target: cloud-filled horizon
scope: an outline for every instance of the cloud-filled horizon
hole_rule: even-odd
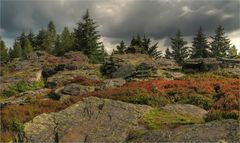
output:
[[[222,25],[225,29],[226,34],[230,39],[232,44],[236,45],[236,46],[240,52],[240,29],[239,25],[240,17],[240,0],[1,0],[1,28],[0,30],[1,36],[8,46],[12,46],[14,40],[22,31],[27,32],[31,30],[36,34],[41,28],[45,28],[50,20],[54,21],[58,34],[62,31],[64,26],[68,26],[71,30],[76,27],[76,23],[80,21],[87,8],[89,9],[91,17],[96,21],[99,26],[98,29],[102,36],[102,40],[107,50],[111,51],[122,39],[128,43],[134,35],[140,34],[141,35],[145,34],[152,38],[153,42],[159,42],[159,46],[161,50],[165,50],[170,44],[169,37],[173,37],[178,29],[180,29],[185,38],[190,44],[199,27],[202,26],[204,33],[208,36],[213,36],[215,30],[218,25]]]

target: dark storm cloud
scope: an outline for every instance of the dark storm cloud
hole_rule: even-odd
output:
[[[7,0],[1,0],[1,35],[6,38],[15,38],[22,31],[28,32],[30,30],[37,31],[46,26],[49,20],[54,20],[57,29],[60,33],[64,26],[75,27],[76,24],[81,18],[87,8],[90,10],[92,17],[96,20],[99,25],[99,29],[105,40],[113,44],[119,42],[120,39],[126,40],[137,34],[145,34],[157,40],[165,39],[174,35],[177,29],[181,29],[184,35],[188,37],[194,35],[201,24],[206,34],[211,35],[216,27],[219,25],[223,25],[227,32],[239,30],[239,6],[240,8],[239,0],[77,0],[73,1],[67,0],[37,0],[33,1],[29,0]],[[163,46],[169,45],[169,40],[165,40]]]

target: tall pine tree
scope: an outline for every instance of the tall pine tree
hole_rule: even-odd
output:
[[[33,32],[31,31],[30,31],[27,36],[27,38],[35,51],[36,48],[36,38]]]
[[[75,29],[74,30],[74,35],[75,39],[74,43],[75,49],[81,51],[86,55],[87,55],[92,63],[100,63],[104,61],[105,52],[103,47],[103,43],[99,41],[101,37],[98,33],[100,33],[95,29],[98,27],[94,21],[90,17],[88,9],[82,19],[82,21],[77,24],[77,28]]]
[[[191,50],[193,51],[191,51],[192,53],[191,58],[206,58],[210,57],[209,48],[209,47],[206,36],[203,34],[202,29],[201,27],[200,27],[197,34],[196,35],[193,40]]]
[[[74,38],[72,33],[68,30],[68,27],[64,27],[64,29],[60,36],[57,38],[55,47],[55,51],[58,56],[60,56],[67,52],[71,50],[73,46],[73,42]]]
[[[24,44],[23,52],[23,56],[26,57],[27,55],[33,51],[33,50],[30,40],[29,42],[28,38]]]
[[[215,32],[215,35],[211,37],[212,41],[210,44],[211,52],[212,57],[216,57],[214,58],[221,57],[226,57],[227,55],[227,51],[229,50],[230,46],[230,41],[225,35],[224,28],[222,26],[218,26]]]
[[[25,43],[27,39],[27,37],[23,31],[20,36],[19,38],[18,36],[18,40],[22,49],[23,49]]]
[[[6,47],[4,42],[1,38],[0,36],[0,63],[6,63],[7,62],[9,57],[8,56],[8,51],[7,47]]]
[[[41,29],[38,34],[36,38],[36,43],[37,47],[36,45],[37,48],[35,49],[45,51],[49,53],[50,53],[52,49],[51,48],[51,43],[48,32],[46,30],[42,29]]]
[[[22,57],[22,49],[20,43],[21,42],[15,41],[14,44],[13,49],[11,49],[10,53],[10,57],[11,59],[16,58]]]
[[[188,54],[188,47],[186,47],[187,42],[185,41],[184,40],[182,37],[180,30],[178,30],[175,37],[173,38],[171,38],[171,45],[172,51],[170,55],[173,59],[175,59],[177,63],[181,65],[182,64],[183,64],[186,59],[189,55]],[[168,52],[170,52],[169,50]]]
[[[50,45],[49,49],[50,51],[48,52],[50,52],[54,49],[55,43],[57,36],[56,29],[54,24],[53,21],[50,21],[48,24],[47,32],[47,36],[49,43],[49,47]]]

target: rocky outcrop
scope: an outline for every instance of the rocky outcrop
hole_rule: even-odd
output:
[[[178,127],[179,128],[169,129],[158,130],[152,131],[154,130],[148,131],[144,130],[140,131],[135,131],[135,133],[128,136],[128,142],[239,142],[240,138],[240,133],[239,124],[237,120],[229,120],[231,119],[227,120],[214,121],[203,124],[186,125]]]
[[[127,79],[140,78],[147,78],[155,76],[157,69],[157,68],[156,64],[154,60],[148,56],[144,56],[141,54],[136,54],[140,56],[138,57],[136,57],[136,55],[129,54],[126,54],[122,55],[115,55],[111,57],[110,58],[102,67],[102,73],[107,76],[111,78],[123,78]]]
[[[57,113],[43,114],[36,117],[31,121],[25,124],[24,127],[25,142],[122,142],[126,140],[129,131],[138,123],[138,119],[151,109],[151,107],[139,105],[135,105],[113,100],[96,98],[97,97],[88,97],[90,98],[85,98],[77,103]]]
[[[220,68],[220,65],[222,62],[214,58],[196,58],[194,59],[190,59],[186,61],[185,62],[183,65],[182,70],[185,72],[204,72],[216,70]]]
[[[187,115],[201,118],[203,119],[207,113],[207,111],[201,108],[194,105],[186,104],[169,104],[171,105],[167,105],[163,107],[162,108],[162,109],[169,112],[178,114],[183,115]]]

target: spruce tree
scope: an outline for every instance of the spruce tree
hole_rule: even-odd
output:
[[[22,57],[22,49],[20,43],[21,42],[15,41],[14,44],[13,48],[10,53],[10,57],[11,59],[16,58]]]
[[[170,51],[168,47],[165,51],[165,58],[167,59],[171,59],[172,56]]]
[[[122,40],[118,46],[117,44],[117,48],[116,46],[117,50],[114,50],[113,53],[116,54],[124,54],[126,49],[127,49],[127,48],[123,40]]]
[[[23,56],[25,57],[30,53],[34,50],[33,49],[30,41],[27,39],[24,45],[23,52]]]
[[[238,54],[237,49],[235,45],[234,45],[230,47],[227,52],[227,57],[230,58],[240,58],[240,56]]]
[[[50,21],[48,24],[47,32],[47,36],[49,43],[50,49],[49,47],[50,52],[54,49],[55,43],[57,36],[56,29],[54,24],[53,21]]]
[[[33,32],[31,30],[27,36],[27,38],[30,42],[30,43],[35,51],[36,47],[36,38]]]
[[[224,28],[222,26],[218,26],[215,32],[215,35],[211,37],[212,41],[210,44],[211,47],[210,48],[212,57],[216,57],[214,58],[221,57],[226,57],[227,55],[227,51],[229,50],[230,46],[230,41],[225,35]]]
[[[36,43],[37,47],[36,45],[37,48],[35,49],[45,51],[49,53],[50,53],[52,49],[51,48],[51,43],[48,32],[43,29],[41,29],[38,34],[36,38]]]
[[[78,23],[77,24],[77,28],[74,29],[74,35],[75,39],[74,44],[75,49],[81,51],[86,55],[87,55],[91,62],[94,63],[100,63],[104,61],[104,55],[106,54],[103,47],[103,43],[99,41],[101,37],[98,33],[100,33],[95,29],[98,27],[94,21],[90,18],[89,11],[87,10],[81,21]]]
[[[22,49],[23,49],[25,43],[27,39],[27,37],[23,31],[20,36],[19,38],[18,36],[18,40]]]
[[[8,51],[7,47],[6,47],[4,42],[1,38],[0,36],[0,63],[6,63],[8,60]]]
[[[151,42],[150,38],[147,38],[144,34],[143,40],[142,38],[141,44],[143,51],[144,54],[148,54],[150,56],[156,58],[160,58],[162,54],[161,51],[158,50],[158,43],[155,43],[155,44],[151,46]]]
[[[188,56],[188,47],[186,47],[187,42],[185,41],[184,40],[182,37],[180,30],[178,30],[175,37],[173,38],[171,38],[171,46],[172,50],[171,54],[170,54],[172,58],[176,60],[177,63],[181,65],[181,63],[182,65]],[[168,52],[170,52],[169,50]]]
[[[192,51],[191,58],[208,58],[210,55],[209,51],[209,47],[206,36],[203,34],[201,26],[198,31],[198,32],[194,38],[194,40],[193,40],[191,49]]]
[[[68,27],[64,27],[64,29],[60,36],[57,39],[57,41],[55,47],[56,51],[55,49],[57,55],[60,55],[58,56],[62,55],[67,52],[71,50],[73,46],[73,39],[74,41],[73,37],[74,38],[73,36],[68,29]]]

